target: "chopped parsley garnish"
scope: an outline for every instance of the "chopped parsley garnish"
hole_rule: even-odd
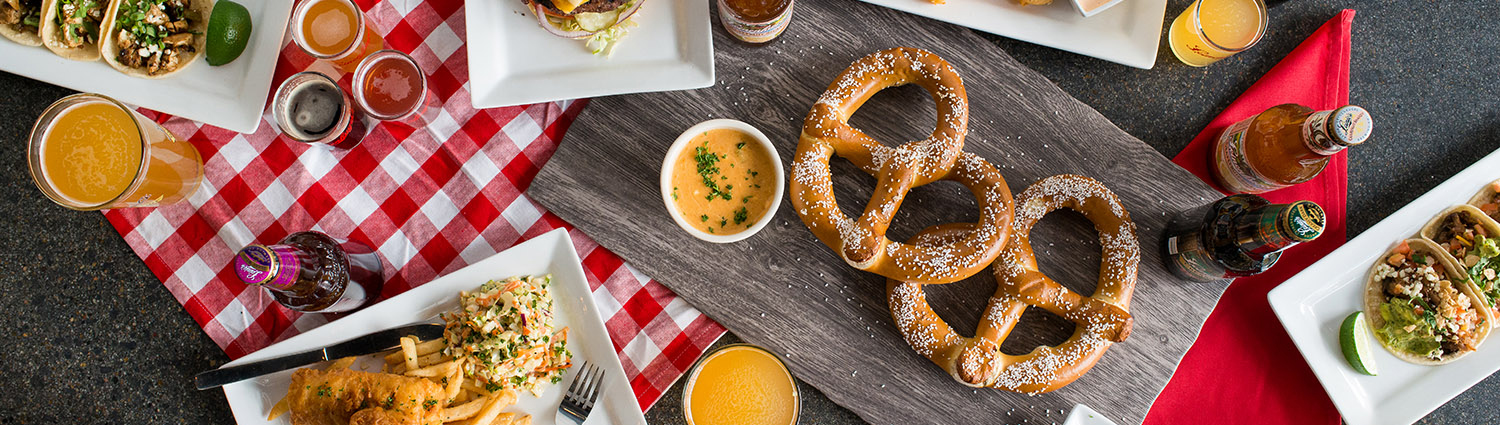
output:
[[[708,151],[707,146],[707,141],[704,145],[696,148],[694,158],[697,164],[697,171],[709,192],[704,199],[711,200],[718,198],[728,200],[732,198],[728,188],[721,190],[718,186],[713,177],[720,174],[721,171],[717,164],[721,157]],[[727,180],[727,176],[721,176],[721,179]]]
[[[733,219],[735,224],[738,225],[744,222],[748,219],[748,213],[747,208],[743,207],[735,211]]]

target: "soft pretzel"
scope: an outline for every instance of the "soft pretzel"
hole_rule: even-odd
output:
[[[894,321],[912,348],[938,365],[960,382],[971,387],[990,387],[1031,394],[1050,392],[1073,382],[1093,366],[1113,342],[1123,341],[1130,333],[1133,321],[1128,309],[1135,283],[1140,254],[1134,226],[1119,199],[1100,182],[1076,174],[1047,177],[1024,190],[1018,197],[1012,236],[993,268],[998,287],[973,338],[961,337],[930,308],[920,283],[889,280],[888,295]],[[1039,271],[1029,241],[1029,231],[1043,216],[1060,208],[1076,210],[1093,222],[1103,250],[1098,285],[1092,296],[1084,297],[1067,289]],[[1014,356],[1001,353],[999,348],[1028,306],[1038,306],[1077,324],[1071,338],[1056,346],[1041,346],[1026,354]],[[918,246],[942,245],[970,231],[969,224],[948,224],[929,228],[911,239]]]
[[[908,48],[896,48],[877,52],[856,61],[834,81],[816,103],[805,120],[792,169],[790,184],[791,202],[805,225],[825,244],[837,252],[853,267],[894,279],[926,283],[948,283],[974,275],[997,256],[1009,235],[1013,209],[1011,194],[1000,172],[977,155],[961,152],[967,121],[966,96],[961,79],[946,61],[927,51]],[[886,230],[909,190],[939,180],[953,180],[970,188],[982,209],[978,224],[972,230],[943,245],[921,247],[894,242],[885,237]],[[937,126],[930,137],[894,148],[888,147],[847,124],[847,119],[877,91],[914,82],[928,90],[937,105]],[[829,162],[835,153],[878,179],[872,198],[859,219],[850,219],[839,209],[833,190]]]

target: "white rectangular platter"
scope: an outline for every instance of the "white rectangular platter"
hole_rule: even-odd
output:
[[[152,80],[132,77],[118,72],[101,60],[92,62],[74,61],[57,56],[44,47],[29,47],[0,38],[0,70],[80,91],[104,94],[122,102],[190,119],[241,133],[253,133],[259,125],[270,90],[270,86],[294,0],[239,1],[249,12],[253,25],[251,37],[244,52],[231,63],[216,67],[208,65],[201,56],[187,69],[172,77]]]
[[[1055,0],[1049,5],[1023,6],[1012,0],[947,0],[946,4],[933,4],[926,0],[862,0],[870,3],[1015,39],[1144,69],[1152,69],[1157,55],[1167,0],[1127,0],[1089,17],[1084,17],[1066,0]]]
[[[467,47],[473,107],[485,108],[611,95],[702,88],[714,84],[714,63],[708,0],[647,0],[633,18],[636,23],[608,56],[593,55],[581,41],[555,36],[542,28],[521,0],[483,0],[466,2]]]
[[[394,297],[231,362],[228,366],[319,348],[373,332],[417,322],[436,320],[439,314],[457,308],[459,291],[474,290],[487,281],[513,276],[551,274],[553,295],[558,313],[554,320],[557,327],[569,327],[568,349],[572,352],[574,366],[558,385],[549,385],[539,398],[523,392],[517,404],[503,410],[532,415],[535,424],[559,423],[556,415],[565,385],[571,383],[584,361],[606,370],[597,406],[585,424],[646,424],[645,420],[617,357],[592,297],[578,257],[566,231],[559,228]],[[272,406],[286,394],[292,372],[288,370],[225,386],[224,392],[239,425],[290,424],[289,415],[270,422],[266,418]],[[355,365],[378,372],[380,360],[367,357]]]
[[[1271,307],[1347,423],[1354,425],[1375,424],[1408,424],[1414,422],[1496,371],[1500,369],[1500,343],[1492,341],[1482,344],[1478,351],[1452,363],[1440,366],[1421,366],[1402,361],[1372,341],[1378,377],[1358,374],[1346,362],[1341,351],[1338,333],[1342,321],[1350,314],[1363,308],[1363,295],[1368,271],[1382,255],[1401,241],[1417,234],[1420,227],[1447,208],[1466,202],[1484,186],[1500,178],[1500,151],[1495,151],[1421,196],[1270,292],[1268,297]]]

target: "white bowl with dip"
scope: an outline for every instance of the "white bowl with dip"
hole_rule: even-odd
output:
[[[785,178],[782,163],[772,143],[762,132],[747,123],[730,119],[714,119],[699,123],[685,130],[668,149],[662,163],[660,181],[662,198],[669,215],[685,231],[699,239],[715,243],[730,243],[748,238],[763,229],[776,213],[785,189]],[[704,163],[697,150],[701,146],[719,158],[710,160],[708,168],[700,167]],[[706,175],[716,184],[712,189],[703,181]],[[743,219],[734,214],[744,210]],[[757,207],[758,215],[748,209]],[[699,169],[718,170],[705,173]],[[683,208],[694,208],[689,212],[684,213]],[[675,179],[680,172],[684,180]],[[732,163],[732,167],[718,167]]]

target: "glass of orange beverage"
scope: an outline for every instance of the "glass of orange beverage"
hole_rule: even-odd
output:
[[[731,344],[709,353],[692,370],[685,385],[683,409],[688,425],[791,425],[796,423],[801,408],[796,385],[789,371],[778,356],[762,348],[747,344]]]
[[[1264,36],[1268,19],[1267,10],[1262,0],[1196,0],[1175,19],[1169,30],[1169,45],[1175,56],[1185,64],[1196,67],[1206,66],[1252,47]]]
[[[403,121],[424,115],[424,111],[430,107],[425,74],[413,58],[402,52],[395,50],[381,50],[366,57],[361,61],[354,74],[351,86],[355,103],[368,115],[381,121]]]
[[[293,42],[304,51],[315,58],[329,60],[347,69],[355,64],[369,52],[379,49],[383,43],[379,36],[366,23],[363,13],[352,0],[302,0],[293,11],[291,23]]]
[[[28,145],[28,163],[33,180],[42,192],[57,204],[76,210],[94,210],[133,207],[151,207],[176,203],[188,198],[198,188],[203,172],[200,155],[193,146],[118,101],[99,94],[76,94],[59,100],[45,110],[30,134]]]

